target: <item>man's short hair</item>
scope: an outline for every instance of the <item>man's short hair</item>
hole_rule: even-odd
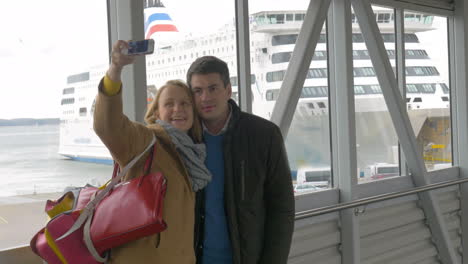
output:
[[[222,81],[223,81],[225,88],[230,82],[229,70],[227,64],[227,63],[220,59],[214,56],[202,56],[204,57],[197,58],[191,65],[187,72],[187,84],[191,89],[191,79],[194,74],[202,74],[219,73]]]

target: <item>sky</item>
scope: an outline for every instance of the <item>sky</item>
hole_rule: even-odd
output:
[[[66,76],[87,71],[90,67],[108,63],[108,51],[106,5],[106,0],[48,0],[42,1],[30,0],[9,1],[0,8],[0,43],[0,70],[1,74],[0,97],[0,119],[21,118],[40,118],[59,117],[60,103],[63,88],[67,87]],[[171,16],[181,33],[212,31],[233,20],[234,16],[234,1],[206,0],[189,1],[185,0],[162,0]],[[266,6],[270,9],[279,9],[284,3],[288,3],[288,9],[305,9],[308,1],[260,0],[250,0],[249,9],[251,13],[260,11],[262,7]],[[440,53],[440,47],[433,44],[427,47],[430,56],[434,58],[447,56]],[[431,40],[433,32],[424,37],[428,39],[427,43],[436,43]]]

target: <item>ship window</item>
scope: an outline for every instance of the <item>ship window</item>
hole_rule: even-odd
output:
[[[305,14],[303,13],[298,13],[300,14],[295,14],[295,21],[303,21],[305,16]]]
[[[408,93],[418,93],[418,90],[415,84],[407,84],[406,87]]]
[[[296,34],[290,34],[288,35],[277,35],[272,37],[272,44],[273,46],[282,45],[295,44],[298,35]]]
[[[87,108],[85,106],[84,108],[80,108],[79,111],[80,116],[86,116],[87,112]]]
[[[435,67],[408,67],[413,69],[414,75],[423,75],[428,76],[435,75],[439,75],[439,73]]]
[[[405,34],[405,42],[408,43],[418,43],[419,41],[416,35],[414,34]]]
[[[423,92],[426,93],[433,93],[435,92],[435,88],[433,84],[422,84]]]
[[[447,85],[445,83],[441,83],[438,85],[440,85],[442,89],[444,94],[448,94],[449,93],[449,89]]]
[[[354,68],[353,70],[355,78],[356,77],[364,77],[375,76],[375,73],[373,68],[369,67],[364,67],[360,68]]]
[[[63,95],[68,94],[73,94],[74,92],[74,87],[70,87],[72,88],[65,88],[63,91]]]
[[[266,100],[269,101],[275,101],[278,97],[279,93],[279,89],[270,89],[272,90],[267,90],[266,95]]]
[[[411,100],[411,98],[406,98],[406,102],[409,103]]]
[[[311,97],[315,97],[316,94],[315,89],[314,87],[304,87],[301,94],[302,96],[300,97],[306,97],[304,98]]]
[[[294,15],[292,14],[286,14],[286,21],[293,21],[294,19]]]
[[[291,58],[292,52],[282,52],[278,53],[274,53],[272,56],[272,63],[274,64],[278,63],[289,62],[290,58]]]
[[[301,98],[324,97],[326,97],[328,94],[328,90],[326,86],[314,86],[316,87],[306,86],[308,87],[303,87],[303,89],[301,93]]]
[[[405,53],[406,57],[409,58],[425,58],[423,59],[429,58],[427,52],[423,50],[406,50]]]
[[[413,101],[414,102],[422,102],[422,98],[418,97],[415,97]]]
[[[272,37],[272,44],[273,46],[282,45],[295,44],[298,35],[296,34],[290,34],[288,35],[277,35]],[[318,43],[325,43],[326,41],[326,36],[325,34],[321,34],[319,38]]]
[[[326,108],[326,106],[324,102],[318,102],[317,104],[319,108]]]
[[[445,102],[449,101],[449,98],[447,96],[443,96],[441,97],[442,101],[446,101]]]
[[[365,92],[364,87],[359,85],[355,85],[354,88],[355,95],[356,94],[365,94]]]
[[[86,72],[78,74],[68,76],[67,79],[67,83],[69,84],[77,82],[84,82],[89,80],[90,78],[90,74],[89,72]]]
[[[388,23],[392,20],[391,19],[390,13],[378,13],[377,16],[377,22],[380,23]]]
[[[308,79],[313,78],[326,78],[327,76],[327,71],[324,69],[321,68],[317,69],[309,69],[308,73],[306,78]]]
[[[74,98],[64,98],[66,99],[62,99],[61,104],[62,105],[70,104],[74,104],[75,100]]]
[[[271,82],[282,81],[284,77],[285,71],[283,70],[279,71],[271,72],[268,72],[266,77],[267,81],[267,82]]]
[[[405,20],[410,21],[414,18],[414,14],[407,14],[409,13],[405,14]]]
[[[307,103],[307,105],[310,109],[314,109],[315,108],[313,103]]]
[[[430,15],[423,15],[422,22],[426,24],[432,24],[433,22],[433,20],[434,16]]]
[[[382,93],[382,92],[379,85],[370,85],[370,89],[371,89],[373,93],[378,94]]]
[[[315,51],[314,55],[312,60],[326,60],[326,58],[327,52],[325,51]]]
[[[283,24],[284,22],[284,14],[270,14],[272,15],[267,15],[267,20],[269,23],[270,24]]]

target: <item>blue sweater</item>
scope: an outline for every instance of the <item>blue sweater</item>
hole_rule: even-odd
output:
[[[214,136],[205,132],[204,136],[207,152],[205,163],[213,177],[211,181],[205,188],[205,220],[203,250],[203,264],[232,264],[232,251],[224,205],[224,166],[223,143],[223,135]]]

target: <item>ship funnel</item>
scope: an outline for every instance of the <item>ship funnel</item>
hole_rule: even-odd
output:
[[[157,0],[151,1],[145,1],[144,17],[145,19],[145,39],[154,39],[156,46],[164,45],[164,43],[170,42],[176,40],[180,38],[180,34],[178,28],[174,23],[169,13],[167,8],[163,5],[161,1]]]

